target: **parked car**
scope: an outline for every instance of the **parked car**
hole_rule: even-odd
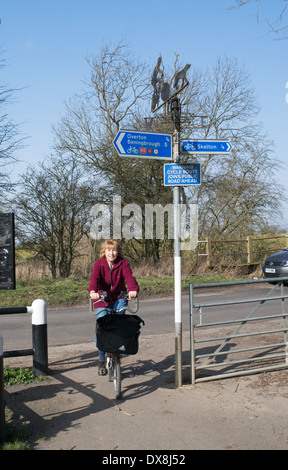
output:
[[[285,250],[277,253],[276,253],[270,256],[266,259],[264,264],[263,267],[263,277],[266,278],[284,277],[288,277],[288,249]]]

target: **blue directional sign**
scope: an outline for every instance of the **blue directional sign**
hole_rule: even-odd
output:
[[[162,134],[140,131],[120,130],[116,136],[113,142],[119,156],[148,158],[166,160],[164,159],[172,160],[172,135],[168,134]]]
[[[182,141],[182,152],[192,154],[226,154],[230,152],[232,148],[232,144],[228,141],[218,140],[197,140],[193,141]]]
[[[164,186],[180,186],[201,185],[201,168],[199,163],[180,164],[173,163],[169,164],[164,164]]]

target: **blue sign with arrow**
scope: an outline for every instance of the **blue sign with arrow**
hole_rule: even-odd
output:
[[[197,154],[227,154],[231,151],[232,147],[231,143],[229,141],[217,140],[197,140],[193,141],[182,141],[182,153]]]
[[[172,135],[168,134],[162,134],[140,131],[120,130],[113,141],[115,147],[119,156],[130,157],[136,157],[166,160],[172,160]]]

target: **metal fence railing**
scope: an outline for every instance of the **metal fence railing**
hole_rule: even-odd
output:
[[[287,318],[288,314],[285,310],[285,301],[288,297],[285,293],[285,285],[288,281],[288,278],[278,278],[264,297],[241,300],[236,300],[236,290],[234,300],[223,302],[195,303],[195,290],[203,288],[235,286],[246,284],[267,283],[267,279],[197,285],[189,284],[190,336],[191,370],[191,384],[199,382],[274,370],[281,368],[288,368]],[[228,306],[239,307],[239,318],[230,318],[219,320],[205,321],[206,311],[226,308]],[[274,306],[269,312],[261,313],[260,310],[263,305],[268,303]],[[246,310],[249,304],[256,304],[246,317],[240,311]],[[280,295],[275,295],[276,289],[280,290]]]

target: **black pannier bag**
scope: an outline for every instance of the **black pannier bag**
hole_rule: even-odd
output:
[[[145,325],[144,321],[137,315],[115,314],[107,314],[97,320],[96,325],[97,347],[100,351],[111,353],[119,353],[132,355],[137,354],[139,345],[139,339],[141,324]]]

